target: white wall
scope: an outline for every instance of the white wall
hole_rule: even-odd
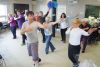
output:
[[[65,12],[67,15],[67,16],[71,16],[69,17],[74,18],[75,16],[79,16],[79,17],[83,18],[85,14],[85,5],[99,5],[100,7],[100,2],[97,0],[79,0],[78,4],[74,5],[70,5],[72,6],[68,5],[68,1],[67,3],[68,0],[58,0],[57,16],[57,19],[60,17],[61,13]],[[33,2],[30,0],[0,0],[0,4],[7,4],[8,9],[8,13],[13,13],[13,3],[20,3],[25,4],[29,4],[29,9],[35,11],[33,12],[42,11],[45,13],[46,13],[48,9],[47,5],[48,1],[51,1],[49,0],[39,0],[41,1],[38,0],[36,3],[35,1]]]
[[[100,7],[100,2],[97,0],[78,0],[78,3],[73,5],[69,5],[68,2],[68,0],[58,0],[58,4],[57,13],[57,18],[58,20],[61,14],[61,13],[65,12],[63,13],[66,13],[67,17],[68,15],[69,21],[70,23],[72,19],[77,17],[82,18],[84,18],[85,14],[85,5],[99,5]],[[36,4],[33,9],[35,9],[32,11],[36,12],[39,11],[43,11],[45,15],[45,13],[46,13],[48,9],[47,5],[48,1],[51,1],[49,0],[43,0],[39,1],[39,0],[36,2]]]
[[[97,6],[100,6],[100,1],[97,0],[79,0],[78,4],[72,6],[69,6],[69,8],[67,7],[67,10],[68,11],[67,14],[72,16],[73,15],[73,16],[77,16],[78,15],[80,18],[83,18],[85,16],[85,7],[86,5],[97,5]],[[68,6],[68,5],[67,6]],[[70,14],[71,13],[71,14]]]
[[[58,0],[58,4],[57,13],[57,19],[59,19],[61,14],[64,13],[68,12],[67,11],[66,8],[68,7],[66,5],[67,1],[65,0]]]
[[[49,3],[47,2],[51,0],[40,0],[42,1],[37,1],[35,6],[34,7],[34,11],[33,9],[34,12],[43,11],[44,15],[47,11],[48,9],[47,3]],[[66,0],[58,0],[58,4],[57,13],[57,19],[60,17],[61,13],[65,12],[66,14]],[[53,10],[49,11],[52,12],[52,11]],[[51,14],[50,12],[49,16]]]
[[[48,0],[38,0],[36,3],[36,5],[34,5],[34,10],[32,11],[36,12],[43,11],[44,15],[46,13],[48,9],[47,4]]]

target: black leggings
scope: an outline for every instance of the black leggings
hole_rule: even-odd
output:
[[[27,38],[25,34],[22,34],[22,43],[25,44],[25,41]]]
[[[61,29],[61,35],[62,41],[66,42],[64,41],[66,41],[66,36],[65,31],[66,33],[67,28],[63,29]]]
[[[45,42],[45,38],[44,29],[40,28],[41,33],[43,38],[43,44]]]
[[[69,43],[68,52],[68,56],[70,60],[71,60],[73,64],[78,64],[78,62],[80,51],[80,47],[81,49],[80,45],[76,46],[74,46],[70,44]]]
[[[86,48],[88,43],[88,36],[82,36],[82,41],[83,47],[82,51],[85,51]]]

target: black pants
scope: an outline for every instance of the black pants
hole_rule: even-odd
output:
[[[80,45],[76,46],[70,45],[69,43],[68,52],[68,56],[72,63],[74,64],[78,64],[78,62],[80,51]]]
[[[27,38],[25,34],[22,34],[22,43],[25,44],[25,41]]]
[[[43,44],[45,42],[45,38],[44,29],[41,28],[40,30],[43,38]]]
[[[61,29],[61,35],[62,41],[66,42],[66,36],[65,31],[66,33],[67,28],[63,29]]]
[[[11,31],[13,35],[13,38],[16,38],[16,26],[12,26],[14,27],[10,27]]]
[[[82,41],[83,47],[82,51],[85,51],[86,48],[88,43],[88,36],[82,36]]]

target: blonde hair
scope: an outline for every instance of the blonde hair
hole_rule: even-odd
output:
[[[79,19],[74,19],[73,21],[72,19],[72,24],[79,25],[81,25],[81,20]]]
[[[50,22],[51,21],[51,17],[47,16],[49,17],[46,17],[45,21],[46,19],[46,22]]]

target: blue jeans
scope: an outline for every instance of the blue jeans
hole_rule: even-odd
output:
[[[45,52],[48,53],[49,51],[49,46],[52,52],[53,50],[54,52],[55,48],[51,42],[52,36],[53,35],[45,35],[46,43],[45,41],[46,45]]]

